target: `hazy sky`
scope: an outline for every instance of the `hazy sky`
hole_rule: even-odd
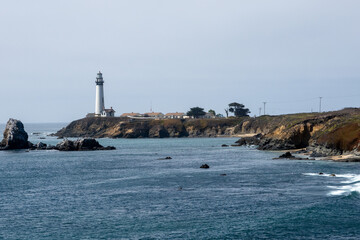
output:
[[[151,102],[154,111],[168,112],[185,111],[194,106],[200,106],[206,110],[213,109],[223,114],[227,104],[234,101],[245,104],[254,114],[258,114],[263,101],[267,101],[266,109],[269,114],[318,111],[319,97],[323,97],[323,110],[332,110],[347,107],[359,107],[360,97],[360,1],[356,0],[270,0],[233,0],[173,0],[127,0],[111,0],[12,1],[8,0],[1,3],[0,14],[0,33],[1,107],[0,122],[5,123],[9,117],[17,118],[25,122],[67,122],[83,117],[89,112],[94,112],[96,72],[103,71],[106,107],[112,106],[118,115],[124,112],[145,112],[150,110]]]

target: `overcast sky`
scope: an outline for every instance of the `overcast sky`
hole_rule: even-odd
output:
[[[0,101],[1,105],[0,122],[4,123],[11,117],[27,122],[68,122],[83,117],[89,112],[94,112],[96,72],[103,71],[106,108],[113,107],[118,115],[124,112],[148,112],[152,103],[153,111],[169,112],[186,111],[191,107],[198,106],[224,114],[224,109],[228,103],[236,101],[243,104],[251,110],[251,115],[258,114],[263,101],[267,101],[266,112],[272,114],[318,111],[319,97],[323,96],[323,110],[327,111],[349,107],[360,107],[360,13],[360,0],[300,0],[296,1],[282,0],[233,0],[182,0],[176,1],[162,0],[110,0],[12,1],[8,0],[1,3],[0,14],[0,56],[1,86]]]

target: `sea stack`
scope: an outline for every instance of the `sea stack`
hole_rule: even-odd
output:
[[[23,123],[19,120],[14,119],[10,118],[7,123],[4,133],[4,137],[0,144],[0,148],[3,150],[18,149],[24,149],[28,148],[29,145],[28,140],[28,135],[24,129],[24,127]]]

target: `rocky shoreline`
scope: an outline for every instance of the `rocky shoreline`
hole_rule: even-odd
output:
[[[360,116],[357,108],[356,111],[345,111],[333,113],[330,115],[325,115],[320,118],[312,119],[307,119],[292,126],[287,128],[282,125],[277,127],[265,134],[258,134],[254,136],[240,138],[233,146],[244,146],[254,145],[260,150],[282,151],[290,151],[298,156],[294,156],[289,152],[280,156],[275,159],[282,159],[282,158],[298,160],[330,160],[342,162],[360,162]]]
[[[322,113],[305,113],[274,116],[264,116],[253,118],[249,117],[222,119],[197,119],[181,120],[179,119],[140,121],[124,118],[85,118],[74,121],[64,128],[53,134],[59,138],[74,137],[84,137],[101,138],[105,137],[114,138],[166,138],[171,137],[175,138],[182,137],[226,137],[237,136],[246,134],[255,135],[252,137],[242,137],[236,145],[257,145],[259,150],[284,150],[301,149],[306,148],[308,152],[312,154],[312,157],[318,157],[353,154],[357,156],[360,150],[360,108],[349,108],[338,111]]]
[[[34,144],[28,141],[28,133],[24,130],[24,126],[22,122],[18,120],[10,118],[7,124],[3,135],[3,139],[0,143],[0,150],[15,150],[19,149],[38,150],[47,150],[70,151],[80,151],[103,150],[112,150],[116,148],[111,146],[106,147],[102,146],[95,139],[89,138],[80,139],[73,141],[66,139],[54,146],[45,144],[41,142]]]
[[[116,138],[147,138],[190,137],[227,137],[243,135],[248,135],[240,138],[234,146],[251,145],[257,145],[259,150],[285,151],[299,149],[306,149],[304,153],[308,154],[312,158],[339,156],[353,156],[353,162],[360,156],[360,108],[348,108],[339,111],[320,113],[305,113],[270,116],[266,115],[254,118],[249,117],[222,119],[193,119],[185,120],[173,119],[165,120],[137,121],[125,118],[85,118],[74,121],[64,128],[60,130],[54,135],[60,138],[67,137],[94,137],[99,138],[103,137]]]
[[[323,158],[339,161],[358,161],[360,157],[360,108],[349,108],[339,111],[320,113],[313,113],[293,114],[274,116],[264,116],[253,118],[249,117],[221,119],[196,119],[182,120],[178,119],[158,120],[136,120],[125,118],[85,118],[74,121],[53,135],[59,138],[66,138],[70,137],[85,138],[74,141],[65,140],[55,146],[47,146],[43,143],[33,144],[27,142],[27,135],[24,131],[22,123],[16,120],[10,119],[4,134],[4,139],[0,145],[0,150],[24,148],[32,149],[83,150],[107,150],[112,148],[99,145],[94,138],[169,138],[192,137],[221,137],[242,136],[233,146],[256,145],[259,150],[284,151],[303,149],[299,154],[318,159]]]

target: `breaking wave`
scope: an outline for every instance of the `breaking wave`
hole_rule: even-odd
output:
[[[333,189],[327,194],[330,196],[339,196],[344,195],[346,196],[354,194],[358,195],[360,192],[360,175],[354,174],[336,174],[335,176],[331,174],[327,173],[320,174],[318,173],[304,173],[304,175],[313,176],[325,177],[340,178],[343,180],[339,182],[339,185],[332,185],[326,186],[331,189]]]

